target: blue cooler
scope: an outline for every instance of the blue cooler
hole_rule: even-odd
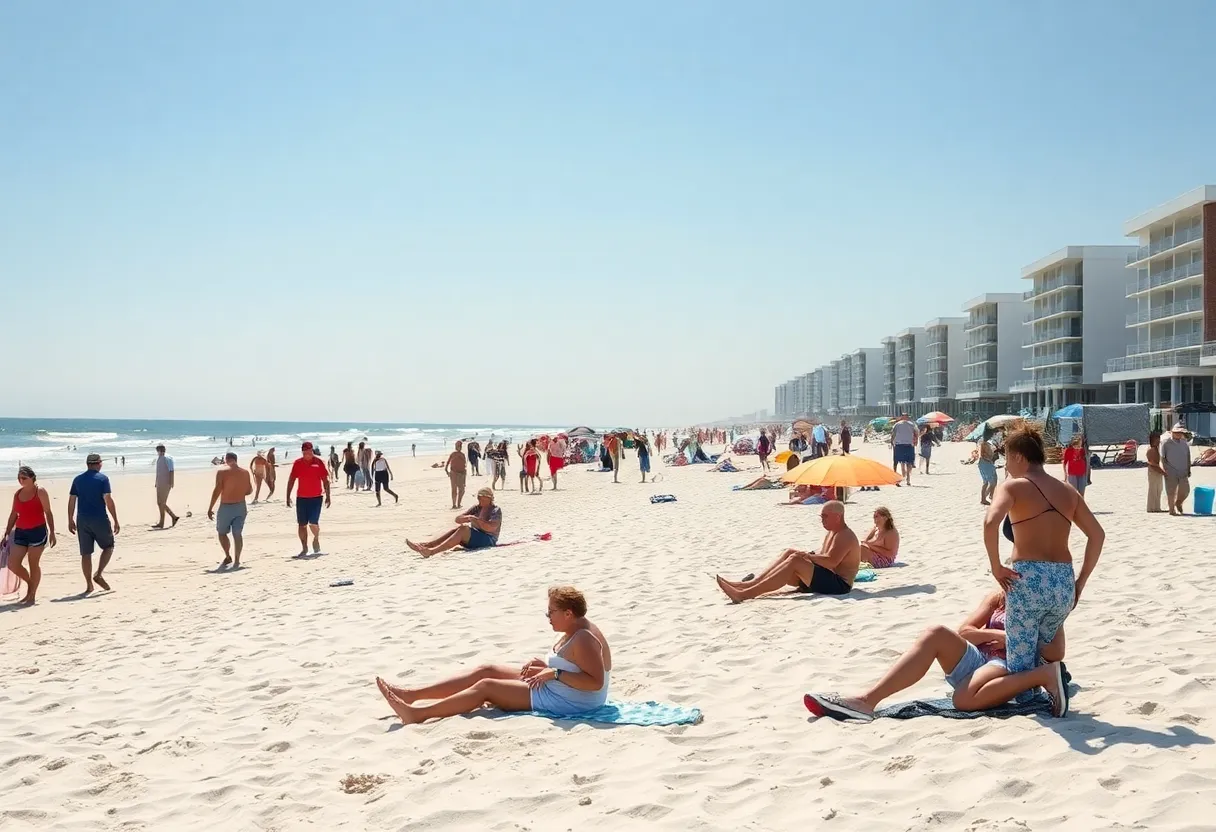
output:
[[[1194,514],[1207,515],[1213,514],[1213,501],[1216,494],[1216,490],[1211,487],[1203,486],[1199,486],[1194,489]]]

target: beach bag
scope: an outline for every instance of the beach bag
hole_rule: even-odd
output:
[[[5,597],[16,594],[20,591],[23,582],[7,567],[11,549],[9,538],[5,537],[0,543],[0,597]]]
[[[354,477],[354,483],[356,488],[362,488],[365,484],[365,479],[362,470],[360,470],[355,472]]]

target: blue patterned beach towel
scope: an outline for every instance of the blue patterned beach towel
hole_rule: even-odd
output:
[[[702,719],[702,713],[700,709],[653,702],[610,702],[593,710],[574,715],[561,715],[538,711],[514,712],[503,714],[507,716],[537,716],[557,720],[606,724],[650,726],[664,726],[698,724]]]
[[[1052,703],[1044,690],[1038,689],[1024,701],[1012,701],[996,707],[980,711],[962,711],[955,708],[950,698],[911,701],[879,709],[875,715],[880,718],[908,719],[926,716],[937,716],[950,719],[1005,718],[1016,716],[1037,715],[1052,717]],[[1065,683],[1068,687],[1071,697],[1077,693],[1078,689],[1072,682],[1071,676],[1065,666],[1063,670]]]

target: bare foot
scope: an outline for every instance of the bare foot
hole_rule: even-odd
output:
[[[407,539],[406,542],[407,548],[408,548],[416,552],[421,552],[421,547],[417,544]]]
[[[417,701],[418,697],[409,689],[392,685],[378,676],[377,683],[380,687],[382,691],[386,691],[394,697],[404,703],[408,704],[412,704]]]
[[[223,568],[232,565],[232,559],[230,555],[226,555],[224,559],[220,565],[220,568]]]
[[[377,678],[377,683],[383,696],[403,724],[412,724],[422,721],[415,716],[412,707],[408,704],[403,702],[393,695],[390,691],[386,690],[387,685],[381,679]]]
[[[718,585],[733,603],[740,603],[743,599],[738,591],[733,587],[726,580],[720,576],[715,576]]]
[[[105,580],[100,573],[96,573],[93,578],[94,582],[98,585],[104,590],[108,591],[111,589],[109,585]]]
[[[86,590],[82,594],[82,596],[87,596],[94,592],[94,587],[91,583],[87,585]]]
[[[175,527],[181,518],[175,515],[172,519],[171,523],[171,527]]]
[[[238,559],[234,559],[232,569],[236,570],[241,568],[241,563],[240,565],[239,557]]]
[[[416,550],[423,558],[428,558],[435,554],[430,548],[419,545]]]

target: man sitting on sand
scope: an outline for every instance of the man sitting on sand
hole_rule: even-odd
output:
[[[741,582],[730,582],[719,576],[715,577],[719,586],[733,603],[737,603],[792,586],[799,592],[832,595],[843,595],[850,592],[860,564],[860,546],[856,535],[845,523],[843,503],[835,500],[823,504],[820,521],[827,532],[818,553],[788,549],[758,577]]]
[[[419,544],[406,540],[407,546],[425,558],[461,546],[467,550],[474,550],[493,547],[497,544],[501,529],[502,517],[501,509],[494,504],[494,492],[491,488],[483,487],[477,493],[478,505],[457,516],[455,528],[426,543]]]

